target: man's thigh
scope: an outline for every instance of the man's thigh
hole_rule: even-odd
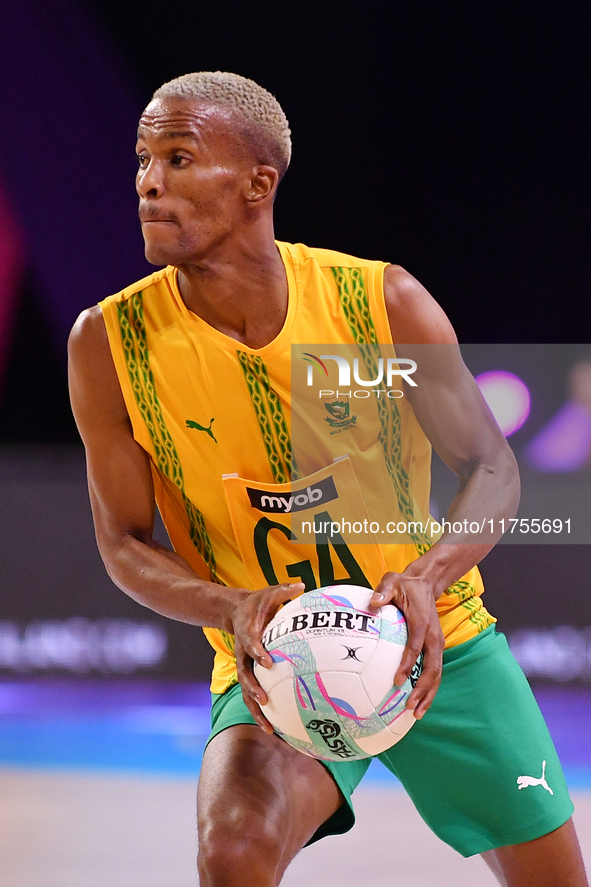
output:
[[[356,761],[324,762],[319,765],[322,771],[327,771],[338,787],[345,802],[327,819],[320,824],[307,843],[311,843],[331,834],[341,834],[351,829],[355,821],[352,799],[352,795],[370,765],[370,759]],[[255,725],[255,721],[244,703],[240,686],[237,684],[224,694],[213,695],[212,710],[212,729],[208,743],[208,747],[218,735],[237,725]],[[300,761],[300,759],[317,762],[298,752],[298,757],[292,760]],[[316,772],[322,772],[316,767]],[[281,739],[282,745],[286,744]]]
[[[198,822],[200,846],[204,854],[211,860],[240,856],[245,862],[253,855],[252,865],[264,865],[261,855],[281,874],[294,856],[312,837],[319,827],[333,816],[345,801],[335,781],[323,765],[293,749],[275,735],[268,736],[259,727],[248,724],[240,724],[228,728],[211,739],[204,754],[198,790]]]

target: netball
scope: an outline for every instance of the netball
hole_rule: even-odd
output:
[[[406,708],[408,697],[421,672],[422,655],[403,686],[394,686],[394,678],[407,642],[407,626],[402,612],[392,605],[370,609],[371,589],[350,585],[334,585],[309,592],[292,601],[280,610],[266,628],[262,642],[274,661],[269,670],[255,664],[255,676],[269,697],[262,710],[277,732],[292,746],[313,757],[333,761],[362,759],[386,750],[399,741],[415,723],[414,713]]]

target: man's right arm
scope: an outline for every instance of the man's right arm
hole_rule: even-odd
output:
[[[155,504],[149,456],[135,440],[111,354],[102,313],[97,305],[80,315],[71,333],[69,343],[69,379],[72,408],[86,451],[89,489],[98,547],[109,575],[115,584],[140,604],[170,618],[196,625],[223,629],[237,636],[239,675],[250,696],[264,696],[245,661],[241,661],[240,651],[269,668],[271,661],[261,645],[260,638],[265,625],[284,601],[304,590],[300,585],[276,587],[255,592],[227,587],[201,579],[184,559],[153,539]],[[260,710],[257,705],[257,721],[262,724]]]
[[[232,630],[232,610],[239,598],[247,595],[246,591],[231,590],[200,579],[184,559],[160,545],[153,538],[155,507],[153,486],[148,456],[135,440],[111,355],[101,311],[97,306],[83,313],[74,326],[69,340],[69,374],[71,402],[75,418],[86,449],[89,490],[98,545],[108,573],[116,584],[139,603],[166,616],[180,621]]]

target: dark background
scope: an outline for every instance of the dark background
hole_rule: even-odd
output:
[[[107,219],[105,236],[86,265],[75,266],[58,249],[43,259],[68,275],[72,294],[58,304],[33,246],[20,287],[13,339],[0,402],[0,445],[75,444],[78,440],[66,400],[65,331],[80,309],[150,271],[143,258],[133,207],[134,129],[140,111],[161,82],[191,70],[230,70],[252,78],[276,94],[290,120],[294,145],[293,161],[277,199],[277,238],[401,263],[428,287],[451,317],[461,342],[588,342],[590,262],[590,9],[588,3],[414,1],[389,3],[253,4],[95,0],[86,2],[25,0],[17,7],[2,0],[7,78],[22,102],[5,105],[7,125],[0,150],[0,172],[25,230],[34,204],[46,206],[30,243],[54,232],[65,216],[76,218],[68,202],[72,194],[85,192],[78,228],[99,209]],[[583,547],[527,557],[524,548],[496,550],[483,566],[496,601],[488,604],[512,623],[550,624],[556,584],[581,588],[582,607],[572,623],[591,623],[588,590],[589,550]],[[547,614],[537,616],[531,599],[512,610],[513,592],[503,592],[505,581],[515,577],[535,588],[546,579]],[[43,53],[82,91],[80,105],[58,101],[63,92],[47,83],[47,71],[34,66]],[[55,133],[75,144],[75,163],[65,148],[55,149],[49,165],[47,148]],[[62,152],[66,185],[53,190]],[[26,203],[23,182],[35,180],[36,193]],[[108,237],[125,237],[125,249],[115,249]],[[119,177],[106,173],[108,162]],[[80,120],[89,117],[83,135]]]
[[[401,263],[420,279],[446,308],[463,342],[583,342],[588,341],[590,260],[590,9],[585,2],[543,3],[404,2],[357,4],[209,4],[180,0],[171,6],[149,0],[140,4],[97,0],[87,5],[89,17],[124,71],[138,113],[161,82],[190,70],[227,69],[253,78],[276,94],[290,119],[294,143],[293,161],[277,202],[277,237]],[[38,302],[33,270],[24,284],[20,320],[0,413],[0,441],[76,440],[63,392],[63,340],[57,349],[46,336],[48,320]],[[137,255],[129,257],[129,278],[123,266],[113,287],[122,287],[135,277],[142,261],[138,237]],[[121,134],[121,152],[130,155],[129,188],[133,194],[133,125],[131,117],[129,129]],[[90,142],[83,162],[89,179],[97,178],[102,158]],[[18,405],[34,389],[38,408],[34,423]],[[103,108],[93,123],[101,131],[111,124]]]

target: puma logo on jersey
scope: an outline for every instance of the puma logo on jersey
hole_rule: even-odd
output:
[[[546,761],[544,759],[542,769],[542,775],[540,779],[526,775],[519,776],[517,779],[518,789],[520,790],[527,787],[532,786],[540,785],[552,795],[554,794],[552,789],[549,786],[545,778]]]
[[[203,431],[207,434],[217,443],[217,440],[214,435],[211,429],[212,424],[215,419],[215,417],[211,419],[208,427],[203,426],[196,422],[191,420],[186,420],[187,427],[198,430]]]

